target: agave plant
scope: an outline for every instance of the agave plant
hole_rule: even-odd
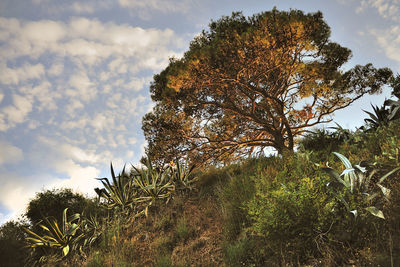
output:
[[[376,174],[376,170],[367,171],[367,162],[362,162],[357,165],[353,165],[346,157],[339,153],[333,152],[341,161],[345,167],[345,170],[340,174],[335,170],[329,167],[322,168],[333,180],[327,185],[330,187],[335,189],[336,196],[341,203],[343,203],[347,210],[356,216],[360,212],[356,209],[353,209],[345,198],[347,194],[343,194],[343,190],[340,190],[340,187],[345,188],[347,193],[361,196],[364,201],[369,204],[378,201],[381,195],[387,200],[389,200],[390,190],[381,184],[389,177],[389,176],[400,169],[400,167],[394,169],[382,176],[375,185],[372,181],[373,176]],[[384,219],[383,212],[375,206],[372,205],[364,208],[373,215]]]
[[[81,216],[83,217],[81,223],[81,228],[83,235],[83,242],[81,246],[81,249],[88,246],[89,247],[93,245],[100,237],[102,233],[102,230],[101,225],[99,221],[96,216],[92,216],[87,217]]]
[[[122,171],[118,176],[115,175],[112,163],[111,164],[111,171],[112,181],[110,182],[108,178],[95,178],[100,181],[101,181],[104,187],[103,189],[95,188],[95,192],[98,194],[99,198],[103,198],[107,201],[103,204],[107,209],[111,209],[115,207],[120,207],[123,211],[127,208],[132,208],[133,206],[136,194],[136,191],[134,187],[133,182],[129,175],[125,171],[125,165]]]
[[[396,100],[392,100],[388,99],[390,100],[385,100],[384,105],[389,107],[389,114],[388,118],[390,121],[399,120],[400,118],[400,100],[394,101]]]
[[[192,190],[193,188],[193,183],[197,180],[196,177],[192,177],[191,174],[195,166],[189,167],[189,166],[188,162],[182,163],[178,161],[180,160],[176,160],[176,165],[172,160],[169,165],[171,169],[171,173],[172,181],[178,189],[183,190],[187,190],[185,189]]]
[[[336,126],[337,127],[329,127],[329,128],[334,130],[333,134],[332,132],[332,137],[336,138],[337,140],[346,142],[350,140],[351,139],[353,134],[352,133],[351,131],[342,127],[342,126],[335,122]]]
[[[131,174],[133,178],[133,182],[135,186],[139,189],[139,194],[135,201],[135,202],[140,203],[146,202],[149,205],[153,204],[154,201],[158,199],[163,199],[170,200],[171,194],[175,189],[175,187],[171,180],[169,173],[170,169],[168,168],[154,168],[149,158],[147,160],[146,167],[139,169],[132,165],[132,170]]]
[[[45,234],[43,235],[38,234],[27,228],[24,228],[28,235],[26,239],[29,244],[29,248],[37,248],[39,247],[55,249],[55,250],[60,252],[59,260],[65,257],[70,253],[70,251],[76,248],[83,235],[81,232],[77,232],[80,226],[79,219],[80,221],[80,214],[76,213],[67,218],[67,209],[63,210],[62,222],[60,226],[54,218],[44,218],[45,224],[39,224],[38,226],[44,230]]]
[[[381,107],[371,105],[373,109],[375,114],[372,113],[364,110],[370,117],[371,118],[364,119],[365,122],[370,124],[371,125],[373,129],[375,129],[379,127],[388,125],[389,121],[391,120],[389,110],[386,109],[385,105],[384,105]]]

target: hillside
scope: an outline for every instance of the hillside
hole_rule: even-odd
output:
[[[99,196],[93,200],[66,189],[40,191],[29,204],[24,218],[18,221],[11,221],[0,227],[0,261],[3,266],[228,266],[397,266],[400,262],[400,126],[398,116],[398,101],[388,101],[392,109],[374,108],[375,114],[370,113],[365,125],[353,132],[339,126],[330,130],[316,129],[299,140],[297,151],[268,156],[260,155],[231,162],[225,166],[211,165],[200,167],[190,167],[188,163],[177,160],[163,166],[147,160],[146,165],[140,168],[124,169],[116,174],[111,164],[111,178],[98,178],[104,187],[94,189]]]

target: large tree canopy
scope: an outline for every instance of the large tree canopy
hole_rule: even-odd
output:
[[[143,117],[143,130],[148,143],[148,152],[151,157],[171,159],[186,153],[192,160],[203,162],[209,159],[224,160],[259,151],[271,146],[281,153],[286,150],[293,150],[296,138],[302,134],[310,127],[330,121],[332,112],[348,106],[366,93],[377,93],[393,74],[388,68],[376,69],[370,64],[363,66],[357,66],[345,72],[341,68],[351,56],[351,51],[329,40],[330,28],[324,21],[321,12],[305,14],[301,11],[293,10],[287,12],[274,10],[246,18],[239,12],[210,23],[208,31],[204,31],[191,42],[190,48],[181,59],[171,59],[167,68],[155,76],[150,88],[152,98],[156,103],[154,110]]]

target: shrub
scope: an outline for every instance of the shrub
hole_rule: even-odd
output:
[[[27,210],[25,215],[30,221],[33,224],[37,223],[45,217],[51,217],[55,218],[58,223],[61,223],[63,211],[68,208],[70,213],[89,214],[94,214],[101,211],[100,210],[93,200],[86,198],[81,194],[75,193],[70,189],[66,188],[60,189],[46,190],[42,192],[37,193],[34,199],[31,200],[28,205]]]
[[[319,254],[315,239],[319,233],[327,231],[332,221],[332,216],[330,212],[334,203],[327,192],[325,187],[326,179],[322,176],[320,171],[315,169],[311,163],[295,155],[288,155],[284,158],[275,158],[259,175],[255,181],[255,194],[253,198],[247,205],[249,214],[254,221],[248,230],[264,239],[267,247],[264,253],[269,257],[275,258],[275,262],[287,263],[306,262],[309,257],[313,257]]]
[[[241,266],[255,266],[255,262],[252,255],[257,248],[252,240],[247,238],[244,238],[232,243],[226,242],[224,246],[224,261],[226,265],[230,267]]]
[[[0,227],[0,265],[14,267],[23,266],[25,259],[28,255],[25,246],[25,232],[23,231],[23,227],[27,227],[29,225],[27,223],[22,221],[9,221],[4,224]]]

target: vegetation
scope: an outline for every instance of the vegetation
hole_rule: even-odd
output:
[[[96,188],[97,199],[89,199],[68,189],[48,190],[39,193],[29,203],[25,217],[18,221],[11,221],[0,227],[0,264],[8,266],[188,266],[398,266],[400,262],[400,121],[398,100],[386,100],[382,108],[375,107],[375,113],[385,110],[385,116],[370,113],[364,126],[354,131],[337,126],[326,129],[316,129],[298,140],[296,151],[291,151],[289,132],[301,134],[300,125],[309,125],[328,114],[321,109],[316,117],[303,120],[291,117],[289,126],[285,125],[284,120],[305,110],[287,107],[293,114],[280,114],[270,96],[263,99],[255,98],[255,115],[267,111],[276,116],[269,117],[281,131],[285,149],[280,149],[281,154],[265,156],[253,153],[237,158],[242,153],[235,150],[233,158],[228,154],[223,158],[217,146],[215,154],[202,154],[204,162],[212,155],[216,157],[213,165],[193,167],[191,155],[180,157],[178,152],[171,161],[169,150],[163,159],[151,153],[142,166],[122,169],[117,175],[111,163],[111,178],[98,178],[103,188]],[[209,33],[204,33],[192,43],[192,47],[182,60],[173,60],[166,71],[177,65],[173,72],[156,75],[152,90],[158,90],[158,82],[181,84],[178,91],[160,91],[166,98],[177,97],[192,85],[185,79],[193,78],[202,90],[203,69],[199,69],[195,77],[192,68],[184,78],[181,71],[188,67],[215,63],[215,69],[210,67],[209,72],[214,75],[227,75],[223,59],[234,67],[241,62],[235,53],[218,58],[205,53],[203,45],[215,45],[215,51],[232,52],[233,44],[251,56],[252,49],[263,44],[255,42],[248,50],[238,45],[247,38],[261,37],[273,29],[270,40],[286,46],[287,33],[294,38],[311,38],[297,48],[311,52],[320,44],[322,58],[315,63],[299,61],[295,64],[300,77],[321,77],[318,83],[309,79],[292,90],[317,90],[309,95],[315,99],[315,107],[332,96],[337,88],[343,89],[341,97],[332,109],[345,107],[365,92],[375,91],[388,80],[389,70],[375,70],[370,65],[353,69],[350,73],[340,73],[338,67],[346,61],[349,54],[349,50],[328,42],[329,30],[319,13],[305,15],[300,11],[282,12],[275,10],[247,19],[238,14],[213,22]],[[212,135],[223,129],[232,138],[237,138],[232,134],[253,124],[231,113],[215,111],[210,124],[196,123]],[[190,124],[201,118],[189,106],[179,112],[188,112],[195,117],[177,117]],[[400,76],[389,79],[394,97],[399,98]],[[326,87],[324,77],[340,82],[344,87]],[[358,88],[356,93],[344,85],[347,78]],[[156,110],[167,108],[164,98],[159,100]],[[272,87],[265,82],[261,87],[271,94]],[[325,100],[319,99],[318,90],[324,90]],[[212,112],[212,106],[206,106],[204,112]],[[280,29],[274,28],[279,21],[284,26]],[[183,140],[177,130],[177,143]],[[240,135],[243,139],[261,137]],[[193,65],[197,56],[203,60]],[[268,78],[276,78],[273,70]],[[180,109],[171,109],[171,116]],[[358,94],[347,99],[350,92]],[[282,61],[287,56],[282,50]],[[259,61],[258,67],[267,68]],[[266,28],[257,28],[262,22]],[[360,77],[370,77],[365,82]],[[247,103],[243,96],[241,104]],[[221,85],[223,81],[213,80]]]
[[[376,69],[370,64],[355,67],[344,73],[341,68],[351,56],[351,51],[329,40],[330,30],[320,12],[305,14],[297,9],[288,12],[275,10],[269,11],[246,18],[240,13],[234,13],[230,16],[211,23],[209,31],[204,31],[192,41],[190,48],[181,59],[172,59],[166,69],[154,77],[150,90],[157,107],[143,118],[143,130],[149,145],[147,151],[153,159],[166,160],[185,155],[193,162],[200,164],[209,160],[213,162],[232,160],[254,153],[262,153],[265,147],[273,147],[280,153],[294,150],[296,139],[306,132],[308,128],[331,121],[330,115],[337,110],[345,108],[365,94],[380,92],[382,86],[389,82],[392,73],[388,68]]]

